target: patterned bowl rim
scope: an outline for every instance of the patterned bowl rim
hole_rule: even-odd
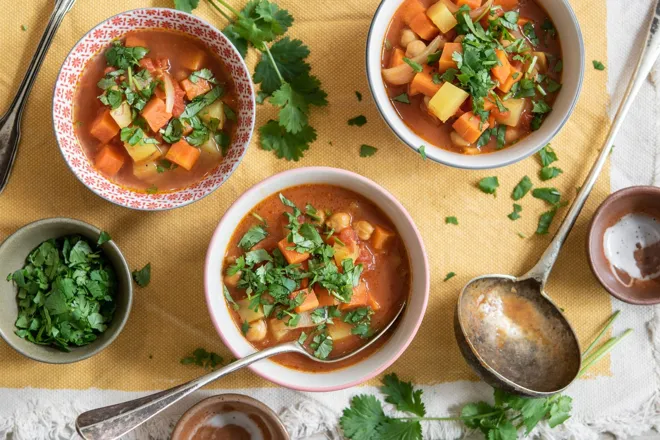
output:
[[[166,211],[186,206],[207,197],[225,183],[236,170],[241,163],[250,145],[254,131],[256,119],[256,108],[255,93],[251,73],[244,59],[231,40],[224,35],[221,30],[202,18],[186,12],[170,8],[154,7],[132,9],[115,14],[103,20],[78,39],[64,59],[59,69],[53,89],[51,105],[52,109],[52,127],[59,150],[69,169],[80,182],[93,193],[112,204],[133,210],[142,211]],[[194,196],[189,200],[173,202],[173,206],[149,208],[133,206],[116,201],[93,188],[84,181],[78,173],[76,167],[71,164],[67,153],[63,150],[60,140],[60,133],[55,122],[55,103],[57,90],[61,85],[62,71],[76,49],[92,33],[114,19],[129,14],[143,12],[147,13],[147,11],[169,11],[173,14],[180,14],[207,26],[216,31],[240,60],[240,66],[250,80],[248,84],[251,103],[251,113],[248,136],[243,145],[242,152],[233,165],[226,178],[200,196]],[[207,174],[205,178],[188,187],[175,191],[165,193],[161,195],[173,194],[190,189],[191,187],[200,183],[217,171],[217,167],[213,172]],[[112,185],[120,186],[106,178],[97,172],[98,176]],[[177,29],[177,31],[198,39],[195,35]],[[85,65],[89,62],[90,58],[84,61]],[[135,194],[150,195],[130,191]]]

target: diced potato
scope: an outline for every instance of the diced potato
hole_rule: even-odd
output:
[[[445,122],[454,115],[469,96],[468,93],[448,82],[445,82],[438,92],[434,95],[429,103],[429,108],[430,112],[443,122]]]
[[[224,280],[224,284],[229,287],[236,287],[241,278],[242,274],[242,271],[239,271],[232,275],[225,275]]]
[[[125,101],[123,101],[120,106],[115,109],[110,110],[110,114],[120,128],[124,128],[130,125],[132,121],[131,106]]]
[[[381,250],[385,248],[390,240],[396,235],[392,232],[387,230],[379,226],[376,226],[371,238],[372,238],[372,245],[375,250]]]
[[[522,134],[521,131],[514,127],[506,127],[505,136],[505,142],[508,144],[512,143],[516,141],[520,138]]]
[[[214,136],[210,135],[206,142],[205,142],[199,147],[202,151],[206,152],[215,156],[221,156],[221,150],[219,146],[217,144],[215,140]]]
[[[272,334],[275,338],[278,341],[282,340],[291,330],[311,327],[315,327],[317,324],[312,320],[309,312],[304,312],[299,314],[299,319],[297,324],[295,327],[291,327],[286,324],[290,318],[286,317],[285,319],[281,320],[275,318],[269,319],[269,326]]]
[[[327,329],[328,333],[332,338],[335,342],[345,339],[353,335],[351,333],[353,326],[340,320],[341,319],[335,319],[331,325],[328,325]]]
[[[374,228],[369,222],[362,220],[355,223],[354,228],[359,238],[364,241],[369,240],[374,230]]]
[[[255,342],[263,340],[266,336],[267,332],[267,328],[266,323],[264,319],[260,319],[260,320],[249,323],[249,328],[245,335],[245,336],[248,341]]]
[[[339,212],[332,214],[326,222],[326,225],[328,228],[338,232],[350,226],[351,218],[349,214],[344,212]]]
[[[237,301],[239,308],[238,313],[242,321],[250,323],[261,319],[265,317],[263,310],[262,305],[258,305],[257,312],[249,307],[251,301],[248,298],[243,300]]]
[[[359,254],[359,248],[356,243],[354,243],[343,245],[336,242],[333,246],[335,263],[340,266],[343,261],[347,259],[351,259],[354,261],[358,258]]]
[[[538,68],[539,72],[543,73],[547,72],[548,68],[548,64],[547,57],[545,52],[532,52],[532,59],[535,55],[537,57],[536,66]]]
[[[225,115],[223,106],[223,102],[220,100],[216,100],[211,104],[205,107],[200,111],[198,115],[202,121],[208,124],[211,118],[214,118],[219,120],[218,130],[222,129],[224,125],[225,119]]]
[[[133,173],[135,177],[142,181],[146,182],[151,183],[157,179],[158,175],[157,164],[152,161],[146,162],[133,162]]]
[[[450,138],[453,144],[463,147],[469,147],[471,144],[459,135],[456,131],[452,131],[450,134]]]
[[[496,121],[501,124],[509,126],[514,127],[518,125],[524,109],[526,105],[526,101],[523,97],[523,99],[509,99],[503,102],[504,106],[509,110],[508,114],[505,114],[505,117],[500,116],[496,117]]]
[[[427,15],[440,30],[442,33],[446,33],[455,27],[458,23],[455,17],[445,4],[441,1],[439,1],[426,10]]]
[[[126,142],[124,145],[129,155],[130,155],[134,162],[152,161],[158,158],[162,155],[162,151],[159,148],[158,144],[154,143],[147,143],[143,141],[145,140],[140,140],[138,143],[132,146]]]

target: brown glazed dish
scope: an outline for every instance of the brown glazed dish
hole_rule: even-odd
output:
[[[261,436],[264,440],[289,440],[289,436],[283,424],[274,412],[266,405],[248,396],[237,394],[225,394],[211,397],[201,401],[186,411],[178,422],[172,434],[171,440],[250,440],[254,437],[249,433],[250,429],[258,429]],[[219,416],[223,418],[223,427],[213,423],[213,419]],[[244,426],[246,419],[252,428]]]
[[[590,266],[597,279],[610,294],[620,300],[631,304],[644,305],[651,305],[660,303],[660,278],[648,280],[641,280],[635,279],[627,285],[620,281],[620,277],[615,274],[609,261],[606,256],[604,246],[604,239],[606,231],[617,223],[625,216],[629,214],[639,214],[651,216],[655,219],[660,218],[660,188],[649,186],[637,186],[624,189],[610,195],[601,205],[596,212],[591,222],[587,239],[587,250]]]

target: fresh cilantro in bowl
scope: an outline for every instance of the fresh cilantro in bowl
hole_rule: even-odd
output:
[[[101,249],[80,236],[74,235],[44,241],[28,255],[24,267],[9,275],[7,279],[15,284],[17,288],[18,316],[15,322],[16,335],[36,344],[53,346],[64,351],[70,351],[70,346],[84,346],[96,340],[99,335],[105,331],[113,316],[118,283],[113,268]]]

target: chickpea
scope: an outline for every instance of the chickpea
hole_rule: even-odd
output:
[[[316,210],[318,211],[314,214],[317,218],[312,218],[312,223],[318,225],[322,225],[325,221],[327,217],[325,210]]]
[[[329,219],[326,221],[326,225],[328,228],[338,232],[350,226],[351,222],[351,218],[349,214],[344,212],[338,212],[331,215]]]
[[[417,40],[412,42],[407,46],[405,54],[407,58],[413,58],[421,54],[426,48],[426,44],[419,40]]]
[[[418,41],[419,40],[417,36],[411,29],[407,28],[405,28],[401,33],[401,37],[400,42],[402,47],[407,48],[408,45],[414,41]]]
[[[374,228],[370,223],[366,221],[360,220],[354,224],[354,228],[359,238],[364,241],[369,240],[374,230]]]
[[[260,320],[249,323],[249,328],[245,336],[248,341],[255,342],[263,340],[266,337],[267,329],[266,323],[264,319],[260,319]]]

